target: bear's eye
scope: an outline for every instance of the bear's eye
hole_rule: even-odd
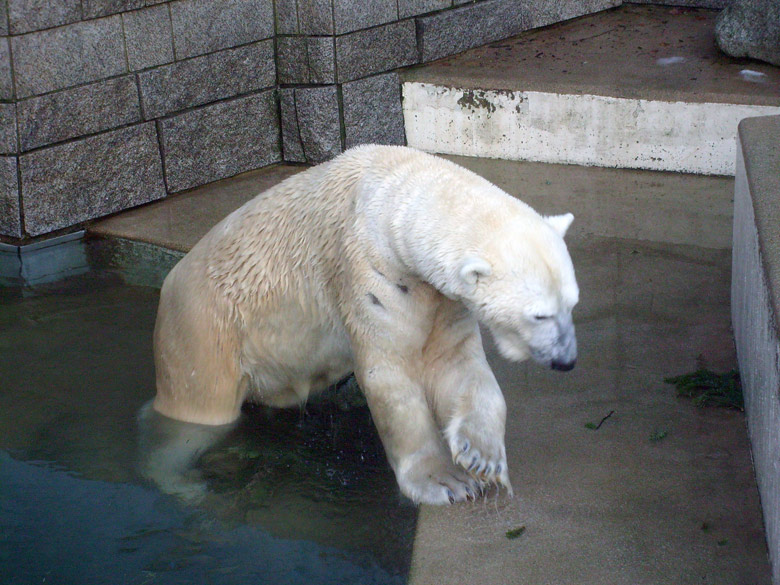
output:
[[[552,316],[550,315],[534,315],[534,320],[539,321],[543,321],[547,320],[552,319]]]

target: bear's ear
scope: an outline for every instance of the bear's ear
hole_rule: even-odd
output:
[[[459,273],[461,280],[465,283],[471,285],[475,285],[480,277],[484,277],[489,276],[492,272],[492,267],[487,261],[480,257],[476,256],[470,256],[463,260]]]
[[[548,216],[544,218],[552,228],[562,237],[564,237],[574,218],[573,214],[567,212],[566,214],[554,216]]]

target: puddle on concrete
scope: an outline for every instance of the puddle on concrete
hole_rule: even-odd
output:
[[[70,243],[64,280],[51,270],[26,283],[6,257],[5,277],[0,286],[0,574],[6,583],[92,583],[158,584],[181,583],[403,583],[407,579],[417,510],[401,499],[365,405],[322,400],[309,405],[305,411],[247,408],[239,424],[214,448],[201,458],[196,468],[206,487],[206,495],[196,506],[162,493],[139,475],[139,427],[136,415],[154,395],[151,337],[159,290],[131,283],[155,284],[175,257],[159,256],[146,271],[94,267],[95,263],[116,264],[117,256],[134,261],[145,255],[136,247]]]
[[[677,394],[664,378],[706,368],[723,373],[737,367],[729,315],[730,250],[632,239],[609,238],[576,232],[567,238],[580,288],[580,302],[574,310],[579,352],[577,367],[567,373],[556,372],[529,362],[518,365],[499,359],[489,335],[484,336],[488,358],[507,402],[506,448],[515,497],[450,508],[422,507],[418,521],[412,575],[412,583],[608,583],[612,584],[665,583],[700,585],[704,583],[770,584],[771,580],[759,504],[743,413],[734,409],[702,408]],[[540,196],[538,208],[548,214],[570,210]],[[593,215],[581,201],[572,201],[583,208],[578,217],[586,224]],[[653,221],[645,206],[636,205],[635,217]],[[518,539],[507,538],[507,532],[526,528]]]

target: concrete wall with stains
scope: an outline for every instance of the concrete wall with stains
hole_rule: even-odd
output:
[[[774,584],[780,583],[780,240],[777,228],[780,223],[777,201],[780,196],[780,152],[776,149],[777,137],[780,133],[780,116],[744,120],[739,127],[739,148],[736,179],[732,267],[732,319],[742,382],[753,458],[762,505]]]

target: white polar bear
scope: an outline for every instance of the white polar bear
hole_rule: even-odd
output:
[[[153,408],[170,418],[217,426],[236,420],[246,399],[278,407],[301,405],[313,391],[322,390],[354,371],[366,399],[402,493],[416,502],[439,504],[473,498],[484,482],[500,483],[511,491],[504,444],[506,403],[484,355],[478,321],[491,330],[500,352],[510,360],[532,359],[562,371],[572,368],[577,356],[572,310],[579,298],[574,271],[563,237],[574,216],[545,217],[477,175],[446,160],[401,146],[362,146],[290,178],[254,198],[216,225],[173,269],[163,284],[155,331],[157,392]]]

